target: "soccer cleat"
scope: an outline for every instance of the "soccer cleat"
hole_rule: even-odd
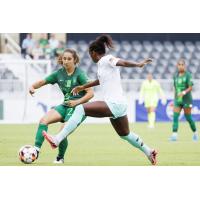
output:
[[[152,150],[149,156],[148,157],[148,158],[150,161],[152,165],[156,165],[157,163],[157,156],[158,152],[156,150]]]
[[[55,159],[53,163],[56,164],[64,164],[64,159],[59,157],[56,157],[56,161]]]
[[[55,139],[52,135],[51,137],[49,134],[48,135],[46,131],[43,131],[42,133],[45,139],[48,141],[52,148],[53,149],[57,148],[58,146],[56,143]]]
[[[193,140],[194,141],[198,141],[199,139],[198,134],[195,133],[192,138]]]
[[[37,160],[39,156],[39,154],[40,152],[36,149],[37,154],[36,159]]]
[[[168,139],[171,141],[177,141],[177,135],[174,135],[174,134]]]

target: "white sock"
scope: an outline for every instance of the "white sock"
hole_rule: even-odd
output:
[[[85,115],[85,113],[84,109],[82,105],[80,105],[76,107],[73,114],[72,115],[69,119],[67,123],[66,123],[64,127],[55,137],[55,138],[57,145],[65,138],[76,129],[79,124],[81,123],[82,119]]]
[[[35,149],[40,152],[40,148],[35,146],[34,147]]]
[[[172,136],[173,135],[175,137],[177,137],[178,133],[177,132],[173,132]]]
[[[140,149],[142,151],[148,156],[150,155],[151,151],[151,149],[145,144],[144,144],[142,140],[137,134],[133,133],[130,132],[127,136],[122,136],[121,138],[127,141],[133,146]]]

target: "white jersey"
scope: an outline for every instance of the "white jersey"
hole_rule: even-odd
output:
[[[119,59],[111,55],[108,55],[104,56],[99,60],[97,64],[98,66],[98,71],[97,73],[100,84],[100,88],[102,93],[102,95],[105,101],[120,103],[126,103],[126,98],[124,97],[122,88],[121,81],[120,73],[119,69],[116,65],[119,60]]]

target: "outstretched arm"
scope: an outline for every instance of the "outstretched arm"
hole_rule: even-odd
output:
[[[87,90],[85,89],[90,88],[96,86],[100,84],[98,78],[97,80],[87,83],[86,84],[75,87],[71,92],[74,94],[72,95],[77,95],[80,91]]]
[[[34,92],[35,94],[35,89],[38,89],[43,86],[47,84],[46,80],[40,80],[32,84],[32,86],[30,86],[29,91],[29,92],[33,97]]]
[[[147,64],[151,63],[153,60],[150,58],[146,58],[148,59],[144,59],[144,60],[140,62],[136,62],[128,61],[120,59],[116,64],[116,66],[129,67],[141,67],[141,68],[145,66]]]

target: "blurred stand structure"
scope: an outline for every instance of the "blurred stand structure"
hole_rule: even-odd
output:
[[[37,33],[31,34],[31,43],[27,42],[27,38],[28,34],[5,34],[1,33],[0,38],[0,122],[35,122],[48,109],[62,101],[62,95],[58,93],[57,86],[48,86],[49,89],[39,90],[35,98],[30,97],[27,91],[30,84],[59,68],[56,61],[57,57],[63,52],[65,48],[70,48],[75,49],[79,53],[81,61],[79,66],[86,71],[91,79],[95,79],[96,75],[97,69],[91,60],[88,53],[88,43],[100,34],[49,34],[45,33],[41,34]],[[185,58],[188,69],[192,74],[194,79],[193,95],[195,99],[200,99],[200,34],[111,34],[114,39],[115,49],[111,52],[114,56],[137,61],[150,57],[154,59],[153,63],[143,69],[133,69],[125,68],[121,69],[121,75],[123,84],[129,103],[129,118],[132,123],[135,119],[135,100],[137,100],[139,95],[139,90],[142,82],[148,73],[152,73],[154,78],[158,80],[163,88],[168,99],[173,99],[173,84],[172,80],[173,76],[176,71],[176,64],[179,58]],[[99,99],[99,88],[95,87],[95,99]],[[90,122],[105,122],[105,119],[99,120],[89,119]],[[12,110],[16,110],[17,115],[14,116]]]

